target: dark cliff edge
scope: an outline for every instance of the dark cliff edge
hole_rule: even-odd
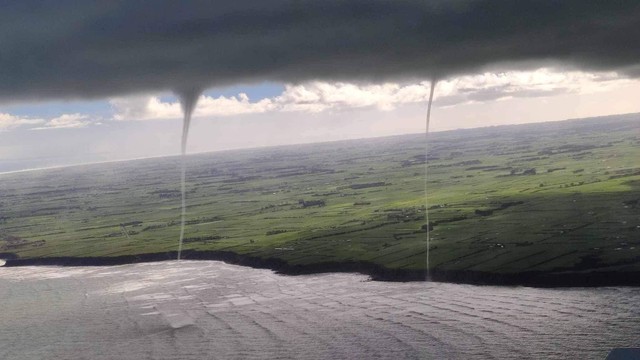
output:
[[[587,287],[610,286],[640,286],[640,271],[602,271],[594,270],[547,272],[536,271],[515,273],[496,273],[462,270],[444,270],[435,268],[429,273],[430,281],[480,285],[522,286],[543,287]],[[358,273],[371,276],[371,280],[403,282],[428,280],[424,270],[392,269],[376,264],[367,262],[328,262],[300,265],[293,265],[276,258],[262,258],[225,251],[204,251],[184,250],[181,255],[183,260],[216,260],[231,264],[271,270],[284,275],[302,275],[326,273]],[[5,267],[28,266],[109,266],[139,263],[175,260],[178,252],[169,252],[107,257],[67,257],[19,258],[15,254],[7,253],[0,254],[0,259],[6,260]]]

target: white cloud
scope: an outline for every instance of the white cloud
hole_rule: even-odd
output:
[[[231,116],[236,115],[262,113],[276,109],[274,102],[270,99],[265,99],[255,102],[251,102],[248,96],[244,93],[240,93],[238,96],[228,97],[220,96],[222,97],[215,98],[207,96],[202,96],[198,103],[196,116]]]
[[[318,81],[300,85],[287,85],[283,94],[275,98],[278,108],[284,111],[302,111],[317,112],[330,109],[359,108],[366,107],[375,107],[381,110],[390,110],[394,109],[399,100],[398,95],[402,88],[400,85],[392,83],[359,85],[357,84],[338,82],[339,83],[330,83]]]
[[[158,96],[136,96],[135,97],[115,98],[109,101],[115,113],[113,118],[116,120],[151,120],[174,119],[181,118],[182,114],[179,102],[162,102]],[[197,108],[194,117],[229,116],[245,114],[261,113],[275,109],[272,99],[265,99],[255,102],[251,102],[246,94],[241,93],[237,96],[227,97],[221,96],[217,98],[206,96],[201,96],[198,102]]]
[[[408,83],[358,84],[342,82],[331,83],[318,81],[295,85],[286,85],[281,95],[252,102],[245,93],[229,97],[222,96],[218,97],[201,96],[193,117],[220,117],[271,112],[292,112],[315,113],[360,108],[370,108],[382,111],[390,111],[405,104],[426,102],[429,94],[430,83],[426,81],[418,83]],[[546,97],[569,93],[578,94],[589,94],[612,89],[633,81],[620,77],[615,73],[589,73],[577,71],[564,72],[544,68],[533,71],[517,71],[498,73],[487,73],[444,80],[437,84],[434,106],[445,107],[463,104],[480,103],[512,98]],[[136,120],[177,119],[182,116],[178,101],[162,102],[158,96],[137,96],[110,99],[116,120]]]
[[[0,113],[0,131],[7,130],[15,128],[26,125],[35,125],[44,123],[45,121],[44,119],[34,118],[29,118],[21,117],[13,115],[6,113]]]
[[[88,120],[89,116],[84,114],[76,113],[71,114],[64,114],[58,117],[53,118],[46,122],[43,126],[39,127],[33,128],[33,130],[40,130],[70,128],[82,128],[88,126],[91,122]]]
[[[114,120],[147,120],[170,119],[181,117],[181,110],[178,102],[166,103],[168,102],[161,102],[159,98],[154,96],[130,96],[110,99],[109,101],[114,111]]]
[[[487,73],[470,76],[464,76],[439,82],[436,93],[436,105],[443,106],[450,106],[462,104],[480,103],[512,98],[546,97],[569,93],[583,95],[607,91],[634,81],[619,76],[616,72],[600,73],[590,73],[578,71],[562,72],[546,68],[542,68],[534,71],[516,71],[500,73]]]

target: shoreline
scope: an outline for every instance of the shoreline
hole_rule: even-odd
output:
[[[431,281],[448,283],[478,285],[513,286],[523,286],[545,288],[566,287],[640,286],[640,271],[578,271],[502,273],[495,273],[466,270],[444,270],[435,268],[430,271]],[[392,269],[369,262],[329,262],[300,265],[292,265],[278,258],[262,258],[225,251],[204,251],[184,250],[182,254],[182,260],[207,260],[222,261],[226,263],[254,268],[271,270],[278,274],[291,276],[330,273],[357,273],[369,276],[374,281],[408,282],[413,281],[426,281],[426,274],[424,270]],[[0,254],[0,258],[5,261],[4,267],[35,266],[67,266],[71,267],[98,266],[111,266],[161,261],[176,260],[177,252],[152,253],[106,257],[55,257],[22,259],[11,253]]]

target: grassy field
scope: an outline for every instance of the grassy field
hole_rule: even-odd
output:
[[[424,203],[424,134],[352,141],[191,155],[187,159],[187,191],[188,213],[184,249],[225,250],[262,258],[279,258],[291,264],[309,264],[334,261],[365,261],[397,269],[423,269],[426,265],[426,229],[431,229],[431,267],[446,270],[474,270],[501,273],[601,269],[619,271],[640,270],[640,115],[432,133],[428,163],[431,225],[426,224]],[[111,256],[176,250],[180,227],[180,158],[174,157],[26,172],[0,175],[0,253],[12,253],[24,258],[70,256]]]

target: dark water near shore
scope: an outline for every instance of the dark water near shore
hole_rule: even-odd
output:
[[[640,288],[549,289],[492,287],[435,283],[392,283],[372,282],[360,275],[338,274],[291,277],[276,275],[269,271],[240,267],[212,261],[176,261],[108,267],[76,268],[38,267],[0,268],[0,358],[7,359],[288,359],[441,359],[496,358],[603,359],[612,347],[640,347]]]

